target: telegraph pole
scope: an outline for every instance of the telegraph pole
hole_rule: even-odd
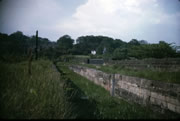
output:
[[[36,32],[36,43],[35,54],[35,58],[37,61],[38,57],[38,29]]]

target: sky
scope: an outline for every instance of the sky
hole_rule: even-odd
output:
[[[35,35],[37,29],[40,37],[47,38],[52,41],[56,41],[62,36],[66,34],[70,35],[74,39],[80,36],[91,35],[100,35],[107,36],[111,37],[115,39],[120,39],[124,41],[129,42],[131,39],[144,40],[148,41],[150,43],[157,43],[161,40],[165,41],[168,43],[175,43],[176,45],[180,45],[180,0],[0,0],[0,32],[9,34],[13,33],[17,31],[22,31],[26,35],[30,36]]]

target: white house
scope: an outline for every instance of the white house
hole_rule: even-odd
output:
[[[96,51],[94,50],[92,50],[91,53],[92,55],[96,55]]]

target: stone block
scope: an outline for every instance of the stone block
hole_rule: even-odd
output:
[[[146,89],[145,88],[145,92],[147,96],[151,96],[151,91]]]
[[[150,96],[150,101],[153,105],[155,102],[155,98],[151,97]]]
[[[151,92],[151,96],[158,99],[163,101],[167,101],[168,102],[166,99],[166,96],[165,96],[160,93],[155,92]]]
[[[176,106],[176,112],[179,113],[180,113],[180,106]]]
[[[140,96],[140,93],[139,92],[135,93],[139,96]]]
[[[134,76],[133,84],[137,86],[140,86],[141,82],[141,78],[135,77]]]
[[[168,109],[175,112],[176,110],[176,106],[170,103],[168,103]]]
[[[124,89],[128,88],[127,87],[127,84],[123,82],[121,87]]]
[[[159,94],[158,98],[163,101],[166,101],[166,97],[163,95]]]
[[[121,86],[123,82],[122,81],[118,81],[117,84],[119,86]]]
[[[163,108],[167,107],[167,102],[161,100],[157,98],[151,97],[150,96],[150,100],[151,104],[157,105]]]
[[[150,96],[151,94],[151,97],[158,98],[158,93],[155,92],[151,92]]]
[[[169,104],[165,101],[161,101],[163,100],[156,99],[156,104],[160,106],[162,108],[167,108],[168,107],[167,104]]]
[[[165,101],[166,101],[166,97],[160,93],[152,92],[151,91],[151,96],[160,100]]]
[[[126,76],[122,75],[122,81],[126,81]]]
[[[167,108],[167,102],[166,101],[162,101],[162,105],[160,105],[164,108]]]
[[[160,100],[157,98],[155,98],[155,103],[160,106],[161,106],[161,100]]]
[[[170,103],[180,106],[180,101],[179,100],[169,96],[166,96],[165,99],[168,103]]]
[[[115,74],[115,80],[122,80],[122,76],[119,74]]]
[[[138,93],[137,87],[133,87],[133,93],[136,94]]]
[[[165,98],[167,102],[171,102],[171,97],[170,96],[166,96]]]
[[[124,88],[124,84],[125,85],[123,81],[122,81],[120,85],[118,85],[122,88]]]
[[[143,95],[143,99],[146,100],[150,100],[150,96],[146,95]]]
[[[132,84],[134,84],[136,81],[136,77],[127,76],[128,82]]]
[[[138,93],[137,87],[134,87],[134,92],[133,90],[134,94],[136,94]]]
[[[126,85],[126,90],[129,90],[131,93],[132,87],[130,85]]]
[[[151,96],[150,94],[152,93],[148,90],[146,89],[140,89],[143,91],[141,91],[144,98],[147,98]]]
[[[141,91],[141,88],[136,88],[137,93],[140,97],[141,92],[140,94]]]

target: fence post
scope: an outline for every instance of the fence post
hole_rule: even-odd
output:
[[[37,61],[38,57],[38,29],[36,32],[36,42],[35,55],[36,55],[35,58]]]
[[[114,96],[114,91],[115,79],[115,74],[111,74],[111,79],[110,77],[111,81],[111,91],[110,89],[111,96]]]
[[[29,57],[28,62],[28,74],[31,75],[31,68],[32,56],[32,48],[29,48],[28,51],[28,59]]]

